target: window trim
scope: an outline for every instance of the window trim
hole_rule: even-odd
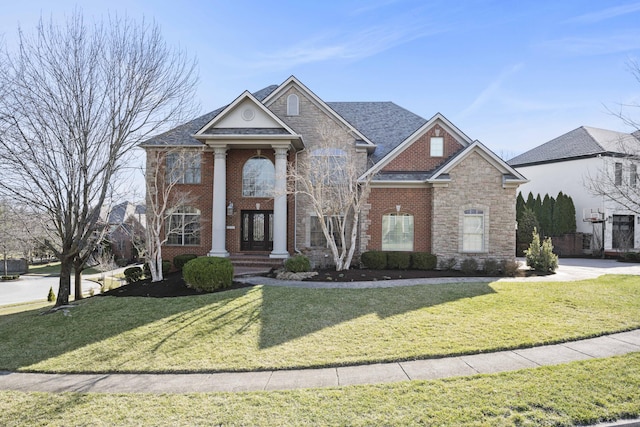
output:
[[[180,206],[174,210],[168,218],[167,222],[169,230],[165,230],[166,245],[171,246],[197,246],[201,245],[201,210],[191,206]],[[185,243],[187,239],[187,233],[185,233],[185,228],[190,225],[196,225],[196,228],[192,232],[194,237],[192,237],[198,241],[191,243]],[[172,232],[174,217],[179,217],[179,223],[180,232]],[[186,217],[192,217],[197,218],[192,221],[187,222]],[[172,240],[172,236],[177,236],[177,242]]]
[[[459,252],[467,254],[482,253],[489,253],[489,208],[485,206],[472,205],[474,206],[465,206],[460,211],[460,222],[459,229],[460,235],[459,242]],[[467,218],[481,218],[482,222],[482,233],[471,233],[467,232],[465,227]],[[468,236],[480,236],[481,248],[473,247],[469,248],[469,241],[465,237]]]
[[[386,251],[399,251],[412,252],[415,248],[415,219],[414,215],[404,212],[390,212],[382,215],[381,226],[382,230],[381,241],[381,250]],[[394,218],[394,229],[398,223],[398,218],[402,218],[402,228],[404,229],[405,225],[410,225],[410,247],[385,247],[385,236],[396,236],[398,234],[389,230],[385,233],[385,218]],[[404,242],[387,242],[387,245],[400,245]],[[408,219],[412,220],[410,224],[404,222]],[[404,234],[409,232],[403,230]]]
[[[444,137],[442,136],[432,136],[430,139],[430,156],[433,157],[444,157]],[[438,150],[436,151],[440,154],[434,154],[434,146],[437,141],[438,145]]]
[[[299,116],[299,98],[297,94],[291,94],[287,95],[287,115],[290,116]]]
[[[259,156],[253,156],[246,160],[242,168],[242,197],[249,198],[270,198],[274,197],[275,185],[275,167],[272,161],[267,157],[257,155]],[[255,178],[251,188],[248,183],[249,179],[245,177],[247,166],[252,160],[267,160],[270,167],[267,179],[262,179],[261,182],[267,182],[264,192],[258,194],[256,190],[257,189],[256,184],[258,180]],[[261,170],[257,176],[258,176],[263,171]],[[254,191],[249,191],[252,187]]]

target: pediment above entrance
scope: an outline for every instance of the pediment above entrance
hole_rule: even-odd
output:
[[[211,144],[218,144],[228,142],[234,145],[255,145],[261,142],[271,144],[275,141],[292,144],[295,148],[302,148],[301,136],[295,132],[254,97],[249,92],[245,92],[196,133],[194,137],[204,143]]]

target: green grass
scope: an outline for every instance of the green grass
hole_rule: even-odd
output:
[[[60,274],[60,262],[51,262],[51,263],[35,265],[30,265],[28,274],[50,276],[56,276]],[[89,269],[83,270],[83,274],[93,274],[101,272],[94,268],[87,268]]]
[[[640,327],[640,276],[605,276],[598,279],[576,282],[510,282],[450,284],[380,289],[301,289],[261,286],[193,297],[159,299],[100,297],[84,300],[65,317],[62,312],[41,316],[38,310],[0,316],[0,342],[4,343],[0,357],[0,369],[47,372],[174,372],[233,371],[345,365],[466,354],[524,347],[583,338]]]
[[[640,352],[623,356],[499,374],[474,376],[432,381],[415,381],[380,385],[274,392],[180,394],[108,394],[0,392],[0,425],[54,426],[81,425],[153,425],[298,426],[307,425],[340,426],[344,425],[357,426],[384,425],[389,426],[424,425],[451,426],[553,426],[593,425],[599,422],[640,417]]]

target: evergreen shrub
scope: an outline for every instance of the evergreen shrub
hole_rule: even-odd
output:
[[[143,279],[143,269],[137,266],[133,266],[135,267],[131,267],[124,269],[124,274],[127,284],[135,283]]]
[[[225,258],[213,257],[199,257],[187,262],[184,266],[182,271],[185,282],[191,287],[200,291],[211,292],[231,286],[233,279],[234,270],[231,261]]]
[[[426,252],[413,252],[411,255],[411,265],[413,269],[422,270],[434,270],[437,266],[437,256],[433,254]]]
[[[175,256],[173,260],[173,264],[176,270],[181,271],[186,263],[191,260],[197,258],[197,254],[182,254]]]
[[[439,269],[442,270],[449,271],[454,270],[457,264],[457,261],[455,257],[449,257],[451,258],[442,259],[439,263]]]
[[[546,273],[554,273],[558,266],[558,256],[553,253],[553,247],[551,238],[546,238],[541,245],[538,231],[534,229],[532,241],[529,247],[525,252],[527,265],[536,271]]]
[[[310,260],[307,256],[301,255],[296,255],[289,258],[284,262],[284,266],[285,270],[291,272],[296,273],[307,272],[311,270]]]
[[[392,251],[387,253],[387,268],[392,269],[397,269],[404,270],[408,269],[411,264],[411,252]]]
[[[361,254],[361,262],[366,268],[373,269],[387,269],[387,253],[380,251],[368,251]]]

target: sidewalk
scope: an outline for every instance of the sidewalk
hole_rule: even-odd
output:
[[[0,372],[0,390],[51,392],[150,393],[231,392],[288,390],[310,388],[335,387],[362,384],[372,384],[416,380],[427,380],[481,374],[487,374],[553,365],[595,358],[609,357],[640,351],[640,329],[632,331],[578,341],[518,350],[435,359],[331,368],[234,373],[154,374],[47,374]]]

